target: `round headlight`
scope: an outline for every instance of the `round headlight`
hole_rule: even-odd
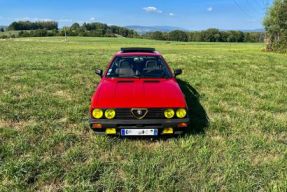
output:
[[[115,117],[116,113],[114,109],[107,109],[105,112],[105,117],[108,119],[113,119]]]
[[[92,112],[92,116],[97,119],[99,119],[103,117],[103,110],[99,109],[94,109]]]
[[[166,109],[164,112],[164,116],[169,119],[173,118],[175,114],[174,110],[172,109]]]
[[[177,117],[180,118],[184,118],[186,115],[187,114],[186,109],[180,108],[181,109],[177,109],[176,114]]]

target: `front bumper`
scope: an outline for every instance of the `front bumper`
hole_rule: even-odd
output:
[[[163,135],[162,131],[163,133],[164,128],[173,128],[175,136],[176,135],[183,134],[187,129],[189,127],[181,127],[177,126],[181,123],[184,123],[189,124],[189,118],[179,119],[150,119],[132,120],[128,120],[114,119],[110,120],[106,119],[92,119],[91,117],[90,122],[90,126],[93,131],[98,134],[105,134],[106,127],[107,128],[115,128],[117,133],[115,134],[120,135],[121,129],[158,129],[158,131],[159,135]],[[93,128],[93,124],[101,124],[102,128]]]

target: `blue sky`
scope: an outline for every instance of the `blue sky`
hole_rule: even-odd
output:
[[[173,26],[180,27],[191,30],[196,30],[205,29],[213,27],[221,29],[255,29],[262,28],[262,20],[264,17],[266,5],[271,5],[273,0],[126,0],[124,1],[114,0],[27,0],[0,0],[0,25],[7,25],[16,20],[54,20],[58,21],[60,26],[70,25],[72,23],[77,22],[81,23],[86,22],[100,22],[122,26],[131,25],[140,25],[151,26],[155,25],[166,26]]]

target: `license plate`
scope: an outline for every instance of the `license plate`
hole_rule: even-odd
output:
[[[158,134],[158,129],[121,129],[121,135],[126,136],[157,136]]]

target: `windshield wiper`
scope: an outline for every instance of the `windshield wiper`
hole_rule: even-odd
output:
[[[140,78],[140,76],[138,75],[133,75],[129,76],[119,76],[119,78]]]

